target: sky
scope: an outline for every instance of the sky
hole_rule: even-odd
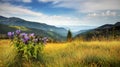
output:
[[[94,26],[100,26],[104,24],[113,24],[119,21],[120,21],[120,0],[0,0],[0,14],[1,16],[10,17],[18,17],[29,21],[33,21],[41,23],[45,23],[50,25],[61,26]]]

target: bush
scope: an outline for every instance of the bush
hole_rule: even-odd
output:
[[[22,61],[28,61],[26,62],[37,61],[42,61],[42,57],[41,59],[42,55],[42,53],[44,46],[44,44],[46,44],[47,37],[39,38],[37,35],[36,37],[34,33],[29,34],[25,33],[21,33],[21,31],[19,30],[14,31],[16,32],[8,32],[8,36],[11,40],[13,46],[14,44],[15,49],[17,50],[17,54],[15,58],[15,62],[16,60],[15,65],[17,61],[18,63],[19,61],[18,66],[22,67],[20,66],[22,66]]]

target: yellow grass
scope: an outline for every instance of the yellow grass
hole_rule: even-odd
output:
[[[120,42],[118,41],[88,41],[90,42],[85,41],[81,41],[77,40],[79,41],[74,41],[70,43],[49,43],[46,45],[45,46],[43,53],[44,64],[43,67],[120,67]],[[15,51],[12,51],[12,47],[11,49],[8,44],[9,44],[9,43],[8,39],[7,41],[5,40],[1,40],[0,43],[0,53],[1,51],[0,58],[0,63],[1,67],[6,61],[8,61],[10,62],[14,60],[10,60],[10,58],[14,58],[11,56],[14,56]],[[14,54],[9,56],[11,57],[9,58],[8,60],[6,56],[9,54]],[[30,67],[34,67],[34,65],[39,67],[40,65],[36,63],[37,64],[35,64]],[[4,63],[2,63],[3,61],[4,59]],[[25,66],[29,66],[31,65],[27,65]]]
[[[119,62],[120,64],[120,42],[118,41],[95,41],[87,42],[79,41],[75,41],[71,43],[55,44],[49,44],[46,46],[44,51],[45,55],[45,59],[47,63],[46,62],[47,67],[56,67],[54,66],[61,67],[83,67],[88,66],[86,67],[90,66],[97,67],[103,66],[101,67],[112,67],[116,66],[118,67],[120,66]]]

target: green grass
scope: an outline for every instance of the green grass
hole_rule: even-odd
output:
[[[29,29],[23,26],[9,26],[12,28],[19,29],[23,31],[28,31]]]
[[[78,41],[80,40],[69,43],[48,43],[45,47],[44,51],[43,52],[43,63],[37,62],[29,62],[25,61],[22,63],[24,67],[120,67],[120,42],[118,41],[89,41],[91,42],[83,41]],[[14,57],[16,53],[16,50],[15,52],[14,47],[10,47],[8,40],[1,40],[0,43],[0,53],[1,51],[0,58],[0,67],[5,66],[7,65],[5,64],[10,64],[14,63],[15,59],[14,61]],[[15,64],[14,66],[16,67]]]

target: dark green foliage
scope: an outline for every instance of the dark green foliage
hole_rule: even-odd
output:
[[[67,41],[70,41],[68,42],[72,41],[72,34],[70,30],[68,30],[67,39]]]

